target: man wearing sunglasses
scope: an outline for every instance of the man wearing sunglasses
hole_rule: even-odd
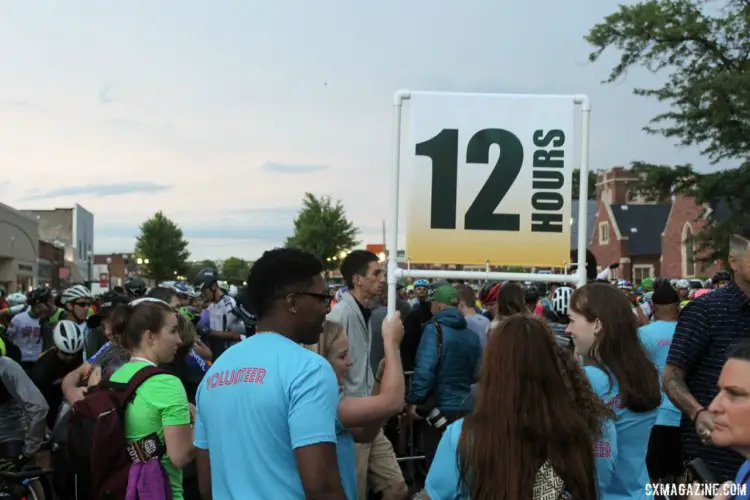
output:
[[[63,291],[60,298],[60,302],[67,312],[67,319],[72,321],[78,325],[84,332],[84,336],[86,343],[88,340],[88,328],[86,324],[93,298],[89,289],[83,285],[78,284],[68,288]],[[84,349],[83,355],[85,360],[88,354]]]

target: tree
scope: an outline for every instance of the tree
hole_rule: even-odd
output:
[[[221,274],[222,279],[236,285],[240,284],[247,280],[247,279],[251,265],[251,263],[240,258],[236,257],[229,257],[223,264]]]
[[[316,256],[322,263],[327,271],[334,270],[339,266],[342,252],[347,251],[359,243],[355,238],[359,231],[352,222],[347,219],[343,205],[339,200],[334,204],[329,196],[323,196],[317,199],[312,193],[306,193],[303,199],[303,206],[294,221],[294,234],[286,240],[286,247],[298,248],[309,252]]]
[[[184,274],[188,268],[186,262],[189,256],[188,243],[183,237],[183,233],[179,226],[159,211],[151,218],[147,220],[140,225],[141,234],[137,237],[136,252],[139,258],[148,259],[149,263],[143,265],[147,276],[158,282],[173,279],[176,274]]]
[[[699,0],[648,0],[634,5],[620,5],[619,10],[591,29],[586,39],[595,49],[588,58],[595,62],[607,48],[615,48],[621,52],[619,62],[611,71],[605,83],[617,82],[632,66],[642,66],[653,72],[667,73],[667,81],[662,87],[653,89],[637,88],[633,91],[637,95],[655,98],[670,105],[669,110],[654,117],[645,131],[675,139],[683,146],[697,146],[714,163],[724,159],[746,159],[750,150],[750,39],[750,3],[746,0],[728,0],[724,9],[716,9],[716,3]]]
[[[727,220],[712,220],[697,237],[701,260],[710,261],[726,257],[727,236],[742,226],[750,224],[750,127],[750,22],[750,2],[746,0],[727,0],[723,9],[717,9],[715,3],[701,0],[648,0],[632,5],[621,5],[617,11],[591,29],[586,39],[594,48],[588,59],[597,61],[606,49],[613,48],[620,52],[619,60],[604,83],[617,82],[632,67],[642,66],[652,72],[665,74],[666,82],[659,88],[634,88],[635,95],[654,97],[670,106],[668,110],[655,116],[643,130],[675,140],[682,146],[697,146],[710,163],[736,160],[740,166],[728,170],[707,174],[696,173],[691,165],[654,165],[644,161],[634,162],[633,169],[642,178],[636,192],[654,201],[664,201],[674,194],[693,196],[698,203],[710,209],[725,204],[731,213]]]
[[[597,176],[596,172],[589,170],[588,175],[588,199],[595,199],[596,195],[596,180]],[[572,187],[572,199],[577,200],[579,199],[580,173],[580,169],[577,168],[573,170]]]

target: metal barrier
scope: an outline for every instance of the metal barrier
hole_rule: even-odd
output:
[[[397,461],[400,463],[420,461],[425,460],[425,455],[417,455],[415,449],[414,420],[408,417],[408,421],[407,432],[408,432],[407,455],[399,457],[397,455]],[[408,394],[414,372],[412,371],[405,371],[404,373],[406,389],[406,393]]]

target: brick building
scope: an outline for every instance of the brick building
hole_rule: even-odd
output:
[[[649,203],[633,194],[633,190],[638,180],[632,172],[622,167],[616,167],[609,171],[601,172],[597,175],[596,194],[596,214],[592,236],[589,247],[601,267],[616,263],[620,264],[614,276],[639,282],[646,277],[662,276],[672,278],[709,276],[719,268],[718,262],[706,267],[697,261],[695,236],[709,223],[702,215],[703,209],[691,197],[677,196],[665,203]],[[726,216],[726,207],[718,207],[712,214],[713,220]]]

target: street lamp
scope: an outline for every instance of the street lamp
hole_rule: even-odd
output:
[[[108,284],[108,288],[111,292],[112,286],[111,269],[112,259],[109,255],[106,259],[107,268]]]

